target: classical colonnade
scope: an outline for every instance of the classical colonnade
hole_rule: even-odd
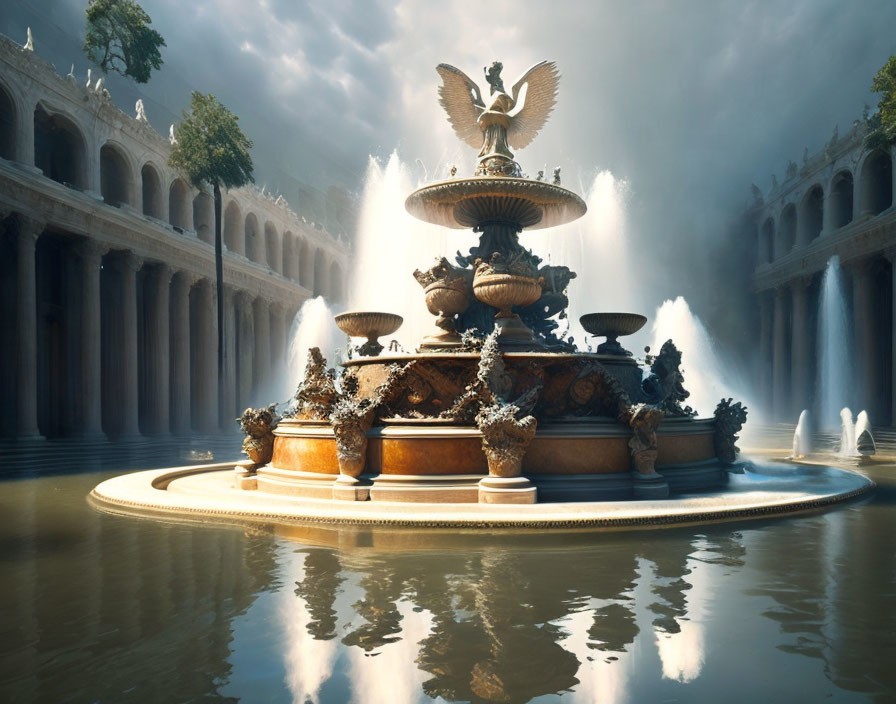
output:
[[[2,303],[8,344],[0,357],[0,376],[6,389],[14,389],[15,404],[5,404],[2,416],[3,435],[21,438],[44,436],[125,437],[174,433],[211,433],[235,427],[232,419],[246,405],[277,400],[286,393],[284,375],[290,324],[298,307],[227,285],[224,290],[224,377],[218,384],[216,293],[214,279],[90,239],[67,236],[48,229],[47,223],[19,213],[8,213],[3,220],[4,297]]]
[[[290,324],[303,301],[316,294],[340,301],[349,251],[345,243],[292,212],[285,200],[247,187],[224,193],[222,213],[224,251],[224,370],[218,380],[213,200],[207,191],[195,188],[167,164],[172,145],[142,118],[125,115],[101,88],[62,77],[34,53],[0,35],[0,335],[7,344],[0,347],[0,381],[7,399],[0,407],[0,437],[32,438],[66,436],[115,438],[174,433],[211,433],[236,427],[233,419],[244,406],[283,400],[286,394],[284,375]]]
[[[822,356],[827,352],[820,335],[823,276],[833,256],[839,257],[842,296],[839,303],[845,312],[847,360],[839,372],[849,391],[839,403],[856,411],[867,408],[875,424],[896,423],[896,364],[894,266],[896,259],[896,185],[892,176],[893,152],[881,149],[865,150],[861,125],[803,168],[803,172],[771,194],[770,202],[757,207],[758,264],[754,277],[759,302],[759,379],[762,398],[773,419],[794,422],[801,409],[817,409],[820,398]]]

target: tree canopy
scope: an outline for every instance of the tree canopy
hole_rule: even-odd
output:
[[[871,90],[882,95],[878,104],[878,111],[871,119],[870,124],[871,130],[867,138],[870,146],[878,146],[882,147],[896,143],[896,55],[892,55],[888,60],[879,70],[872,81]]]
[[[196,187],[204,183],[217,187],[234,188],[253,181],[253,164],[249,151],[254,144],[240,129],[237,117],[213,96],[194,91],[192,95],[190,109],[183,112],[182,121],[175,126],[175,143],[168,161],[172,167],[182,170]]]
[[[152,70],[160,68],[163,62],[159,49],[166,45],[164,38],[151,27],[151,19],[141,6],[132,0],[90,0],[86,10],[87,24],[84,48],[86,56],[105,73],[113,71],[132,78],[139,83],[145,83],[149,80]]]

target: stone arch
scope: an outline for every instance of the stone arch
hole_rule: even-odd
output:
[[[274,271],[278,273],[282,273],[282,266],[280,254],[280,248],[279,235],[276,228],[271,222],[267,221],[264,227],[265,259],[268,266]]]
[[[259,233],[257,216],[253,213],[248,213],[245,218],[244,229],[245,251],[248,258],[252,261],[257,262],[261,262],[260,254],[262,250],[260,246],[261,242],[261,237]]]
[[[189,188],[186,182],[180,178],[176,178],[172,183],[169,189],[169,222],[173,227],[179,228],[183,231],[192,230],[192,214],[190,206]]]
[[[317,249],[314,256],[313,275],[313,290],[314,296],[327,296],[329,292],[328,272],[323,252],[321,249]]]
[[[38,103],[34,111],[34,151],[35,165],[43,171],[44,175],[53,180],[83,190],[88,187],[86,142],[80,129],[72,119],[60,113],[49,113],[42,104]]]
[[[824,193],[821,185],[816,184],[804,196],[800,204],[798,221],[800,230],[800,240],[802,244],[807,244],[815,240],[822,231],[824,223]]]
[[[122,148],[112,142],[108,142],[100,148],[100,178],[101,194],[106,204],[116,207],[124,205],[134,205],[134,189],[131,166]]]
[[[837,173],[832,179],[830,191],[831,202],[830,206],[831,224],[834,229],[840,228],[850,223],[853,219],[853,204],[854,182],[852,173],[846,169]]]
[[[296,246],[295,237],[291,231],[288,230],[284,232],[282,240],[282,272],[285,277],[293,281],[297,281],[298,277],[296,257]]]
[[[1,82],[0,84],[0,158],[11,160],[16,159],[16,136],[18,124],[17,115],[17,106],[11,94]]]
[[[330,264],[329,279],[330,298],[334,301],[341,302],[344,296],[344,284],[343,280],[342,269],[339,263],[335,261]]]
[[[223,238],[224,244],[228,251],[241,255],[245,255],[245,249],[243,233],[243,224],[242,215],[239,206],[235,200],[230,200],[224,210],[223,217]]]
[[[164,210],[162,196],[162,188],[161,181],[158,170],[151,163],[147,162],[141,169],[142,205],[143,214],[161,220],[164,216]]]
[[[779,219],[778,238],[779,249],[775,257],[783,256],[790,252],[796,243],[797,219],[796,207],[792,203],[785,206]]]
[[[214,243],[214,199],[210,194],[204,191],[200,191],[194,198],[192,203],[193,227],[197,234],[198,238],[202,241],[212,244]]]
[[[892,175],[892,161],[890,155],[882,150],[876,150],[866,157],[860,172],[860,197],[859,210],[860,214],[876,215],[888,209],[892,204],[892,188],[893,184]]]
[[[299,284],[310,291],[314,288],[314,274],[313,261],[309,246],[304,238],[300,238],[298,248]]]
[[[774,261],[775,224],[773,218],[769,217],[763,224],[760,232],[759,249],[759,258],[761,263],[768,263]]]

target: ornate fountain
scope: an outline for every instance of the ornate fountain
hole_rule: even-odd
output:
[[[479,243],[453,262],[443,257],[427,270],[414,271],[436,326],[414,353],[385,353],[377,338],[395,332],[402,320],[392,313],[350,312],[336,317],[344,332],[368,340],[337,374],[314,348],[292,406],[269,432],[273,440],[255,437],[250,445],[272,450],[242,474],[240,486],[296,496],[369,501],[530,504],[538,501],[664,498],[671,493],[723,486],[736,460],[735,440],[747,414],[741,404],[722,399],[712,418],[700,418],[687,406],[679,353],[671,340],[647,360],[648,374],[617,339],[641,329],[647,318],[633,313],[588,313],[582,316],[583,328],[607,339],[595,352],[578,350],[570,339],[556,335],[569,303],[565,292],[576,274],[565,266],[547,265],[518,241],[525,230],[558,226],[581,217],[587,209],[581,197],[561,186],[558,168],[552,182],[525,177],[511,150],[526,147],[546,122],[556,100],[559,74],[553,62],[541,62],[528,69],[506,93],[497,61],[485,72],[490,91],[485,100],[475,82],[454,67],[440,63],[440,100],[458,137],[480,151],[474,175],[431,183],[408,195],[405,208],[420,220],[456,229],[473,228]],[[525,85],[525,103],[517,105]]]

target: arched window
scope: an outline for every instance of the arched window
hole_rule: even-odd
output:
[[[314,279],[313,290],[314,296],[327,296],[329,293],[328,272],[325,260],[321,249],[317,249],[314,256]]]
[[[258,224],[257,219],[254,213],[249,213],[245,219],[244,233],[246,256],[251,260],[255,262],[261,262],[261,257],[260,238],[258,230]]]
[[[890,155],[883,151],[877,151],[866,158],[861,174],[861,196],[860,213],[876,215],[889,208],[892,204],[892,165]]]
[[[157,171],[151,164],[147,163],[141,168],[141,173],[143,214],[161,220],[163,217],[163,209],[162,190],[160,178]]]
[[[796,209],[793,204],[788,204],[783,210],[780,218],[779,235],[779,250],[776,256],[782,256],[787,254],[794,246],[796,242],[796,236],[797,222]]]
[[[760,262],[766,263],[774,261],[775,224],[773,219],[769,218],[764,223],[761,229],[759,245],[759,256]]]
[[[235,201],[231,199],[224,210],[223,219],[223,236],[224,244],[228,251],[238,254],[244,255],[245,251],[243,235],[243,225],[242,216],[239,207]]]
[[[38,103],[34,113],[35,165],[43,171],[44,175],[53,180],[82,190],[87,187],[86,155],[85,141],[79,129],[72,120],[60,114],[50,114]]]
[[[16,107],[9,92],[0,83],[0,158],[11,160],[15,159],[16,155],[16,129],[17,125],[16,112]]]
[[[298,252],[298,261],[300,269],[300,285],[309,290],[312,290],[314,285],[314,277],[313,260],[311,256],[309,247],[304,238],[301,238],[299,243]]]
[[[282,253],[282,272],[284,276],[293,281],[298,281],[295,245],[295,237],[291,231],[286,231],[283,236]]]
[[[807,244],[815,240],[820,234],[823,228],[824,193],[820,185],[813,186],[803,199],[800,208],[799,221],[802,243]]]
[[[271,222],[266,222],[264,230],[265,232],[265,259],[268,266],[276,272],[281,273],[282,267],[279,254],[279,237],[275,227]]]
[[[842,171],[835,176],[832,183],[831,192],[831,208],[832,226],[836,229],[844,226],[850,223],[853,219],[853,175],[848,171]]]
[[[171,225],[184,231],[188,230],[192,230],[192,210],[190,206],[189,189],[185,181],[179,178],[171,184],[169,191],[169,221]]]
[[[200,191],[193,200],[192,208],[193,214],[193,228],[197,233],[198,238],[203,241],[209,243],[213,243],[214,237],[214,202],[213,197],[204,191]]]
[[[118,147],[106,143],[100,150],[100,174],[101,194],[106,204],[117,207],[123,204],[132,204],[132,186],[130,172],[130,168],[126,159]]]

